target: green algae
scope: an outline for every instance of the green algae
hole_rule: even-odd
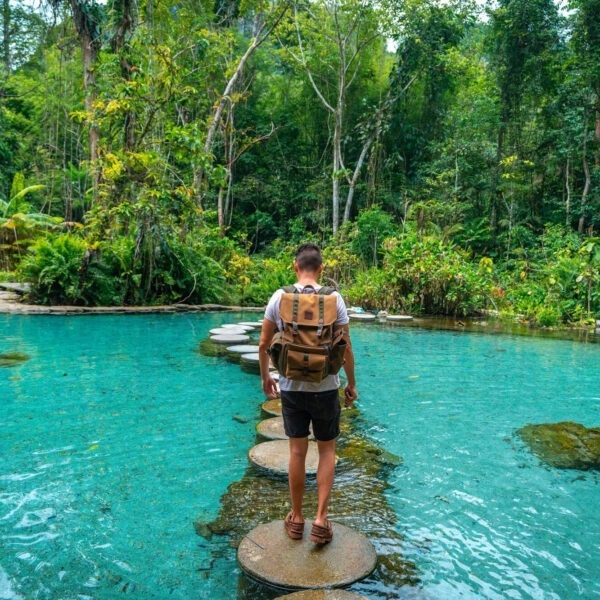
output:
[[[358,530],[370,539],[378,552],[378,567],[364,582],[375,582],[378,588],[385,588],[391,592],[402,586],[419,584],[416,567],[404,558],[399,550],[403,543],[403,538],[396,530],[397,518],[386,497],[389,475],[401,462],[400,458],[384,451],[356,430],[361,417],[355,408],[342,411],[341,435],[336,448],[339,459],[330,507],[330,519]],[[208,540],[213,535],[229,536],[231,545],[236,548],[246,534],[259,524],[283,518],[289,510],[289,496],[287,478],[269,476],[250,465],[241,480],[232,483],[222,497],[220,510],[216,518],[209,523],[199,519],[193,524],[197,533]],[[305,514],[310,517],[315,514],[317,506],[316,482],[310,477],[307,482],[305,498]],[[249,585],[253,590],[256,583],[239,583],[244,589]],[[261,597],[258,586],[251,597]]]
[[[210,339],[200,342],[197,352],[205,356],[210,357],[219,357],[228,355],[225,345],[221,345],[213,343]]]
[[[31,359],[31,356],[25,353],[21,352],[9,352],[5,353],[0,353],[0,367],[11,367],[16,366],[25,362]]]
[[[529,447],[532,453],[549,465],[558,468],[584,470],[600,470],[600,428],[587,428],[580,424],[572,422],[562,422],[553,424],[528,424],[515,432]]]

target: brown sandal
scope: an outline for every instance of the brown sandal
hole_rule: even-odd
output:
[[[291,510],[285,518],[284,525],[287,535],[292,539],[297,540],[302,538],[304,530],[304,521],[300,522],[296,522],[292,521],[293,512]]]
[[[319,545],[327,544],[332,541],[333,535],[333,529],[331,523],[327,520],[324,527],[317,525],[313,523],[310,536],[310,541]]]

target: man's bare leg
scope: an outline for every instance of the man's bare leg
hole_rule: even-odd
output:
[[[291,521],[298,522],[304,521],[303,514],[303,509],[302,509],[306,475],[305,463],[308,446],[308,438],[289,438],[290,455],[289,470],[289,484],[293,515]]]
[[[335,439],[328,441],[318,441],[319,461],[317,473],[318,501],[318,506],[315,524],[324,527],[327,517],[330,497],[334,479],[335,463]]]

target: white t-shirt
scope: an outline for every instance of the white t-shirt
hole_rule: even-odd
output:
[[[297,391],[320,392],[334,389],[338,389],[340,384],[338,375],[329,375],[323,379],[320,383],[290,380],[280,375],[279,385],[281,390],[286,391]],[[280,288],[272,296],[267,306],[264,318],[276,324],[279,331],[283,331],[283,323],[279,315],[281,295],[285,292]],[[349,324],[349,319],[346,308],[345,302],[339,293],[334,291],[331,295],[336,297],[337,303],[337,318],[335,322],[335,326],[341,326]],[[295,286],[300,292],[305,287],[300,284],[296,283]],[[322,286],[316,285],[314,290],[318,291]]]

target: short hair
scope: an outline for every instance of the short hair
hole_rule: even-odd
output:
[[[322,265],[322,256],[319,247],[313,243],[305,243],[300,245],[295,252],[295,259],[300,271],[304,271],[316,273]]]

